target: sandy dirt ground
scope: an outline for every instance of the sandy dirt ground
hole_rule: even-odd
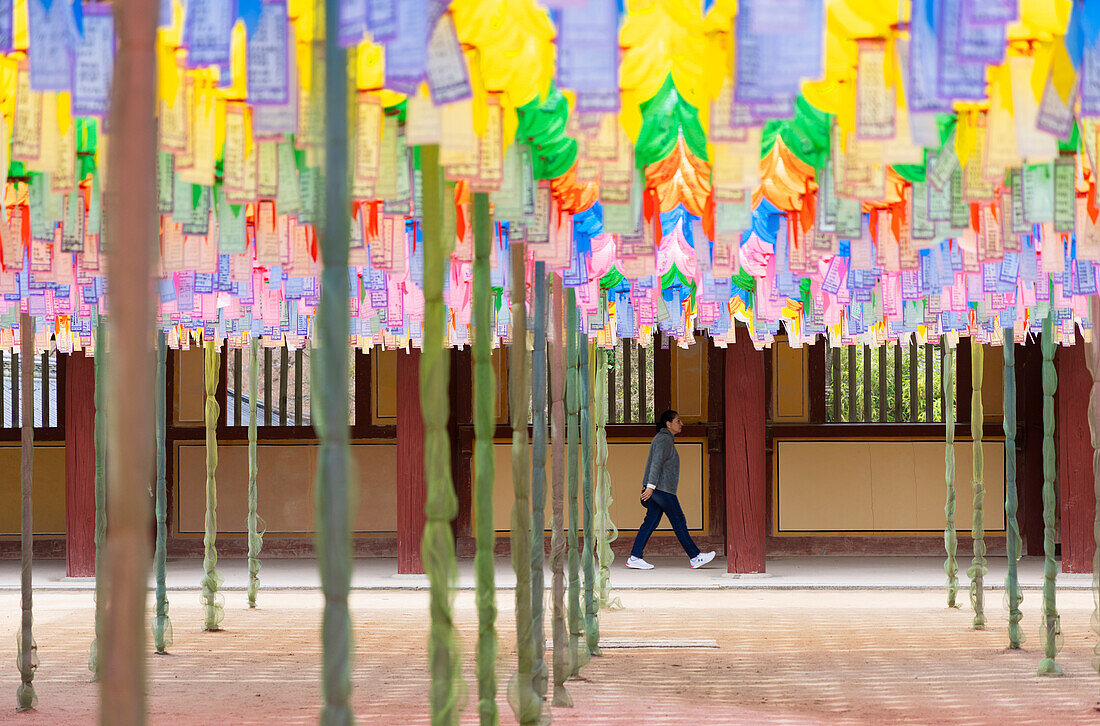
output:
[[[1100,677],[1092,668],[1091,594],[1084,592],[1058,594],[1065,641],[1059,660],[1067,672],[1064,678],[1041,678],[1034,675],[1042,652],[1039,629],[1040,594],[1025,592],[1025,649],[1009,651],[1000,592],[987,593],[989,628],[973,632],[969,609],[947,610],[943,594],[928,592],[728,591],[629,591],[620,593],[626,609],[601,613],[602,634],[612,638],[714,639],[718,648],[608,650],[567,685],[576,707],[552,709],[557,724],[952,724],[1099,723]],[[247,610],[243,592],[227,593],[225,632],[204,634],[198,592],[170,592],[175,641],[170,655],[148,657],[148,705],[151,724],[315,724],[319,713],[320,595],[312,592],[260,592],[260,609]],[[16,714],[15,634],[19,616],[18,593],[0,593],[0,724],[94,724],[99,695],[86,666],[93,629],[91,594],[70,592],[38,593],[35,598],[35,631],[41,661],[35,680],[39,710]],[[370,591],[351,594],[356,636],[353,703],[360,724],[427,724],[427,596],[424,592]],[[477,619],[471,592],[456,597],[456,620],[461,632],[467,697],[461,723],[477,723],[473,653]],[[500,722],[515,723],[503,693],[515,665],[512,593],[500,593]]]

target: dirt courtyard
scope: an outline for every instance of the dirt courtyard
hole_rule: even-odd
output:
[[[714,640],[718,648],[610,649],[567,685],[576,707],[552,711],[557,724],[668,724],[1099,723],[1100,677],[1092,670],[1091,595],[1087,592],[1058,593],[1066,644],[1058,660],[1067,672],[1063,679],[1039,678],[1034,674],[1042,651],[1038,627],[1040,593],[1025,592],[1025,650],[1008,651],[1001,591],[987,593],[989,629],[972,632],[969,609],[948,610],[939,591],[751,591],[626,591],[619,593],[626,608],[601,614],[602,635],[611,638]],[[319,710],[320,594],[312,592],[261,591],[258,610],[248,611],[243,592],[227,592],[225,632],[203,633],[198,592],[169,592],[176,641],[169,656],[149,656],[149,719],[152,724],[315,724]],[[94,625],[91,594],[83,592],[36,592],[35,629],[41,663],[35,679],[40,708],[33,713],[15,714],[15,637],[19,616],[18,593],[0,592],[0,724],[94,724],[97,694],[86,665]],[[353,704],[360,724],[428,724],[426,693],[427,593],[407,591],[355,591],[351,598],[356,633]],[[462,723],[477,723],[473,654],[477,619],[471,592],[460,592],[456,601],[456,620],[461,630],[467,694]],[[501,723],[515,723],[503,693],[515,664],[512,592],[499,595]]]

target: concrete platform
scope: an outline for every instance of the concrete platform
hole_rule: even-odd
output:
[[[727,575],[724,557],[698,570],[689,569],[686,557],[650,557],[655,569],[646,571],[626,569],[625,558],[618,558],[612,567],[612,587],[620,590],[935,590],[945,588],[944,557],[916,556],[817,556],[809,557],[777,557],[768,559],[766,573],[751,575]],[[351,585],[353,590],[423,590],[429,585],[425,575],[396,575],[396,558],[356,559]],[[261,559],[260,588],[266,590],[316,590],[321,586],[315,559]],[[38,560],[33,566],[35,590],[86,590],[95,588],[93,578],[66,578],[63,560]],[[169,590],[198,590],[203,573],[201,559],[169,560],[166,581]],[[217,564],[227,591],[245,590],[248,577],[247,560],[223,559]],[[1025,591],[1042,588],[1043,559],[1029,556],[1019,562],[1019,578]],[[1003,590],[1006,562],[1004,556],[989,558],[989,572],[984,581],[988,590]],[[19,561],[0,561],[0,591],[19,590]],[[506,591],[515,587],[515,577],[508,557],[496,558],[496,586]],[[1058,590],[1088,590],[1091,586],[1091,574],[1058,574]],[[464,558],[459,561],[458,589],[470,590],[474,588],[473,561]],[[960,557],[960,589],[969,587],[965,572],[971,560]],[[550,584],[549,568],[545,581]]]

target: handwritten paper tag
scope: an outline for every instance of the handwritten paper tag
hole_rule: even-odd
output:
[[[352,194],[355,198],[374,198],[375,185],[379,172],[379,159],[382,131],[383,112],[380,99],[374,93],[360,92],[358,99],[357,110],[355,158]]]
[[[472,183],[472,188],[476,191],[494,191],[500,188],[503,181],[503,113],[498,96],[489,96],[486,131],[479,141],[479,161],[477,178]]]
[[[242,199],[245,195],[246,177],[246,163],[245,150],[247,133],[246,126],[248,109],[246,105],[236,102],[231,102],[226,105],[225,126],[225,138],[223,156],[223,181],[226,196],[231,199]]]
[[[87,4],[83,9],[84,34],[76,48],[72,104],[74,115],[105,117],[108,109],[114,65],[115,45],[114,19],[111,6],[104,4]]]
[[[1075,226],[1075,217],[1076,199],[1075,186],[1076,164],[1074,157],[1060,157],[1055,160],[1053,172],[1054,176],[1053,183],[1054,205],[1053,216],[1054,228],[1056,232],[1073,233]]]
[[[218,242],[218,250],[220,254],[242,254],[246,252],[246,218],[245,205],[235,205],[228,202],[223,193],[217,204],[219,237]]]
[[[1028,224],[1034,224],[1052,222],[1054,217],[1054,201],[1053,170],[1051,164],[1033,164],[1024,168],[1023,173],[1022,198],[1024,218]]]
[[[278,141],[261,141],[256,144],[257,178],[257,193],[260,198],[270,199],[275,197],[278,191],[279,173]]]
[[[66,213],[64,225],[64,231],[61,243],[61,251],[65,253],[84,253],[85,215],[83,196],[79,191],[68,195],[66,205]]]
[[[280,215],[285,214],[297,214],[302,208],[300,187],[294,149],[289,141],[283,141],[278,146],[278,171],[277,204]]]
[[[37,91],[72,91],[74,54],[79,36],[76,28],[72,4],[63,1],[50,3],[48,10],[43,0],[26,0],[29,16],[29,44],[28,53],[31,87]]]
[[[216,92],[211,84],[196,89],[194,97],[195,102],[191,116],[192,123],[191,142],[191,164],[184,166],[182,161],[176,172],[184,181],[211,187],[215,182],[217,121],[217,103]]]
[[[396,35],[385,43],[385,65],[386,87],[412,96],[425,75],[428,59],[428,41],[431,30],[428,0],[402,0],[395,3],[397,11]]]
[[[885,69],[886,42],[880,39],[859,39],[858,44],[856,91],[856,136],[865,139],[891,139],[895,132],[895,88],[886,86]]]
[[[287,9],[285,0],[263,3],[258,27],[248,40],[247,54],[248,58],[247,88],[249,102],[254,105],[285,105],[291,96],[290,72],[291,54],[288,44]]]
[[[1074,112],[1077,90],[1077,84],[1075,83],[1067,99],[1063,100],[1054,86],[1052,77],[1048,77],[1038,111],[1036,122],[1036,128],[1040,131],[1044,131],[1059,139],[1068,140],[1073,130],[1074,124]]]
[[[14,130],[12,141],[12,158],[16,160],[37,161],[41,153],[42,104],[41,94],[31,89],[29,72],[22,63],[16,78],[15,114],[13,126]]]
[[[478,136],[474,133],[472,102],[467,100],[447,104],[439,108],[441,134],[439,154],[439,162],[446,167],[460,167],[457,171],[451,170],[448,176],[476,176],[479,162]]]
[[[433,103],[440,106],[472,98],[472,92],[465,56],[459,43],[453,18],[449,12],[444,12],[439,18],[430,36],[427,51],[427,79]]]
[[[440,143],[443,134],[441,110],[428,98],[422,95],[408,97],[406,109],[405,142],[407,146],[415,146],[436,144]]]
[[[559,16],[557,44],[557,78],[561,87],[573,89],[577,94],[577,104],[579,108],[595,110],[617,110],[619,106],[619,86],[618,82],[619,54],[618,34],[619,14],[614,0],[594,0],[586,4],[563,8]]]
[[[233,15],[233,4],[228,0],[189,0],[186,7],[183,37],[184,46],[188,49],[188,65],[193,68],[208,66],[228,67],[230,59],[231,34],[235,19]]]
[[[260,137],[277,137],[287,133],[295,133],[298,127],[299,105],[297,56],[294,50],[296,46],[296,35],[293,23],[288,24],[284,22],[280,27],[285,31],[285,64],[286,70],[285,101],[281,102],[274,100],[253,103],[253,132]],[[279,44],[279,36],[264,35],[269,51],[264,53],[264,59],[271,62],[271,66],[265,66],[265,72],[259,81],[264,88],[261,97],[275,98],[281,95],[276,88],[280,82],[279,71],[275,66],[280,51],[270,50]],[[278,30],[273,22],[267,31],[274,32]],[[249,72],[251,77],[251,60],[249,60]],[[261,33],[258,29],[253,39]]]
[[[527,243],[532,244],[542,244],[550,242],[551,190],[549,184],[540,181],[535,197],[535,207],[532,214],[525,217],[525,223],[527,230]]]
[[[503,158],[503,174],[500,188],[491,195],[495,217],[508,220],[521,220],[524,213],[523,195],[524,185],[524,170],[523,157],[526,147],[518,143],[513,143],[505,150]]]
[[[13,0],[0,0],[0,53],[7,53],[14,49],[14,38],[13,27],[14,23],[13,8],[14,3]]]

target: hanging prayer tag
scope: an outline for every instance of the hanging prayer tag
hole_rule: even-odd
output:
[[[878,39],[860,39],[858,43],[858,59],[856,87],[856,136],[865,139],[892,139],[895,132],[895,88],[887,87],[885,75],[885,41]]]
[[[223,156],[223,178],[226,197],[238,200],[244,196],[245,186],[245,168],[246,162],[245,153],[246,137],[247,107],[242,103],[229,102],[226,107],[225,124],[225,138]]]
[[[501,188],[504,174],[503,143],[503,114],[498,95],[489,95],[488,100],[486,131],[479,141],[479,165],[477,179],[470,184],[474,190],[492,192]]]
[[[354,175],[352,187],[352,196],[356,198],[373,198],[375,193],[375,183],[378,178],[383,116],[381,101],[377,95],[369,92],[361,92],[358,97]]]
[[[259,105],[285,105],[291,96],[290,69],[290,49],[288,45],[287,8],[285,1],[262,2],[262,9],[258,27],[248,40],[247,52],[248,64],[247,86],[249,103]]]
[[[76,49],[73,90],[73,114],[104,117],[108,109],[113,72],[115,49],[114,19],[111,6],[107,4],[89,3],[83,7],[83,35]]]
[[[41,95],[31,89],[29,72],[26,68],[26,62],[22,61],[17,73],[16,82],[14,129],[12,141],[12,158],[16,160],[37,161],[41,153],[41,140],[42,110]]]
[[[85,216],[83,194],[78,191],[68,195],[66,206],[66,215],[61,246],[61,251],[65,253],[84,253],[84,238]]]
[[[1043,223],[1052,222],[1054,217],[1054,203],[1053,170],[1051,164],[1033,164],[1024,168],[1022,176],[1022,202],[1024,219],[1029,225]]]
[[[430,37],[427,50],[427,77],[432,102],[437,106],[467,99],[473,96],[465,57],[458,39],[453,18],[449,12],[444,12],[439,18]]]
[[[1036,122],[1036,128],[1051,135],[1057,139],[1068,140],[1072,133],[1074,122],[1074,110],[1078,85],[1074,83],[1067,99],[1063,99],[1055,87],[1052,75],[1047,80],[1039,107]]]
[[[442,137],[442,121],[440,111],[432,100],[422,95],[409,96],[406,105],[405,142],[406,146],[416,146],[438,144]]]
[[[1076,199],[1075,186],[1076,163],[1073,156],[1062,156],[1054,161],[1054,176],[1053,183],[1054,205],[1053,216],[1054,228],[1056,232],[1074,232]]]
[[[618,36],[619,14],[614,0],[593,0],[563,8],[559,16],[557,44],[557,75],[560,86],[576,91],[578,109],[589,111],[617,111],[620,104],[618,76],[619,66],[619,51]]]
[[[27,0],[29,41],[28,53],[31,87],[37,91],[58,91],[71,92],[73,85],[74,49],[79,38],[71,2],[47,2],[43,0]]]
[[[233,9],[235,4],[229,0],[188,0],[184,25],[183,42],[188,51],[188,64],[192,69],[207,66],[228,66],[230,59],[231,33],[234,24]]]
[[[535,199],[535,206],[532,214],[526,219],[527,235],[527,242],[531,244],[540,244],[550,242],[551,189],[548,183],[539,182]]]
[[[341,47],[349,48],[357,45],[366,33],[368,28],[368,0],[340,0],[338,7],[339,13],[339,33],[338,37]]]

